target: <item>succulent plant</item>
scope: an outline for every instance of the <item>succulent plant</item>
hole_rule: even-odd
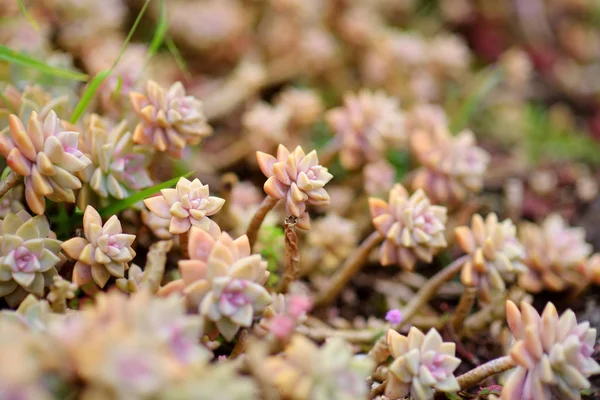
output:
[[[49,361],[53,359],[63,361],[53,350],[51,343],[44,335],[27,329],[15,319],[8,319],[3,314],[0,318],[0,352],[4,361],[11,364],[10,368],[0,368],[0,383],[2,398],[51,400],[55,397],[48,386],[44,381],[49,377],[49,366],[54,366]]]
[[[265,362],[264,366],[273,383],[286,398],[301,400],[306,399],[323,400],[330,399],[334,400],[349,399],[367,399],[369,391],[366,380],[374,368],[374,363],[370,358],[357,356],[353,354],[351,346],[341,338],[331,338],[320,348],[308,339],[300,335],[292,336],[291,341],[282,354],[270,357]]]
[[[306,314],[313,306],[313,300],[308,296],[301,293],[289,293],[285,295],[278,293],[272,293],[272,303],[266,309],[263,317],[255,328],[255,333],[261,336],[271,333],[277,339],[284,342],[291,338],[295,331],[297,326],[305,321],[307,317]]]
[[[557,214],[551,214],[542,222],[541,226],[530,223],[526,223],[520,226],[520,238],[525,248],[525,255],[524,262],[528,268],[526,272],[519,279],[519,284],[525,289],[533,293],[537,293],[544,289],[555,291],[560,291],[567,288],[580,285],[585,276],[581,274],[580,270],[592,252],[592,246],[585,241],[586,234],[584,228],[571,228],[563,218]]]
[[[86,390],[104,398],[145,398],[157,395],[168,387],[184,378],[190,370],[204,366],[210,356],[210,352],[198,343],[198,339],[202,334],[202,322],[196,317],[187,315],[182,297],[158,298],[143,290],[129,297],[117,291],[106,293],[99,293],[95,298],[95,303],[51,326],[50,335],[66,352],[79,377],[84,381]]]
[[[306,155],[299,145],[292,153],[284,146],[279,144],[276,158],[265,153],[257,152],[257,157],[259,166],[264,175],[268,178],[264,185],[265,192],[274,199],[285,199],[286,213],[299,218],[296,226],[301,229],[309,229],[309,217],[306,211],[306,204],[318,206],[328,205],[330,200],[329,196],[324,187],[333,177],[326,168],[318,164],[317,152],[313,150]]]
[[[308,126],[316,122],[320,118],[324,108],[322,100],[314,90],[294,88],[287,88],[281,92],[277,99],[276,104],[286,108],[290,112],[291,122],[294,126],[301,127]]]
[[[82,187],[80,180],[73,174],[84,169],[91,162],[78,148],[78,132],[65,131],[55,113],[51,111],[42,123],[37,113],[32,111],[26,128],[18,117],[10,114],[9,120],[10,136],[0,135],[0,154],[7,158],[7,163],[15,173],[24,177],[26,201],[30,209],[37,214],[43,214],[45,210],[44,196],[53,201],[74,202],[75,198],[74,190]]]
[[[166,219],[170,219],[169,231],[173,234],[180,234],[189,231],[192,226],[198,227],[218,235],[219,230],[218,225],[207,217],[218,212],[226,201],[218,197],[209,195],[209,189],[208,185],[203,185],[199,179],[195,179],[191,182],[182,176],[178,182],[175,189],[169,188],[161,190],[161,196],[157,196],[146,199],[144,203],[149,210],[160,218]]]
[[[319,219],[312,225],[311,234],[307,237],[307,241],[310,247],[307,249],[306,254],[302,254],[301,259],[303,263],[306,260],[321,272],[330,273],[336,270],[356,247],[359,239],[356,223],[352,220],[341,217],[334,213],[329,213],[324,217]]]
[[[288,141],[288,126],[290,119],[290,111],[286,108],[282,106],[272,106],[265,102],[258,102],[242,116],[242,124],[246,132],[246,136],[254,149],[260,149],[269,150],[280,143],[284,143]]]
[[[56,239],[45,216],[39,216],[31,217],[26,211],[20,211],[16,214],[8,213],[2,221],[1,241],[0,276],[0,297],[4,297],[8,304],[13,307],[20,303],[29,292],[43,297],[45,287],[51,286],[53,276],[57,274],[55,266],[62,260],[59,256],[61,242]]]
[[[388,330],[387,341],[391,355],[394,359],[389,368],[385,395],[391,399],[399,399],[409,395],[416,400],[424,400],[433,399],[435,390],[443,392],[453,392],[458,391],[460,387],[453,373],[460,363],[460,359],[455,357],[455,344],[451,342],[443,342],[439,333],[433,328],[429,330],[427,334],[423,334],[419,329],[412,327],[406,337],[393,330]]]
[[[525,254],[523,247],[516,237],[516,228],[510,219],[499,222],[496,213],[490,213],[485,220],[478,214],[473,215],[470,228],[465,226],[455,228],[455,233],[458,244],[469,257],[463,266],[461,272],[461,280],[464,285],[471,287],[478,287],[480,299],[487,303],[490,299],[490,288],[500,291],[506,290],[506,282],[514,281],[516,275],[526,271],[526,267],[522,263]]]
[[[401,184],[396,184],[389,193],[389,202],[376,198],[369,198],[369,205],[373,223],[378,232],[386,238],[380,249],[380,258],[382,265],[390,265],[397,264],[409,270],[413,269],[417,260],[430,262],[435,254],[447,245],[444,233],[447,216],[445,207],[431,205],[430,201],[422,190],[418,190],[409,197],[408,192]]]
[[[387,195],[394,185],[396,181],[396,171],[392,165],[385,160],[382,160],[372,163],[366,165],[363,170],[365,192],[370,196],[381,197]]]
[[[131,264],[127,271],[127,277],[122,278],[118,278],[115,283],[118,288],[125,293],[133,293],[138,291],[143,278],[144,272],[139,266],[135,264]]]
[[[348,169],[356,169],[365,163],[377,161],[384,157],[389,145],[402,145],[406,139],[404,129],[404,116],[396,99],[388,96],[381,92],[372,92],[364,90],[356,94],[351,93],[344,96],[344,106],[326,112],[326,120],[340,142],[340,160],[343,166]]]
[[[195,309],[208,321],[207,332],[211,329],[210,324],[214,325],[227,341],[231,341],[241,327],[250,327],[255,316],[259,316],[271,302],[271,297],[263,285],[268,277],[267,264],[259,255],[252,255],[248,240],[245,235],[235,240],[223,232],[217,238],[200,228],[192,227],[189,238],[189,248],[190,260],[179,261],[180,280],[172,281],[161,289],[162,295],[180,291],[187,296],[189,308]]]
[[[92,193],[104,200],[110,196],[118,199],[123,199],[140,190],[151,186],[153,182],[149,175],[147,168],[150,163],[152,153],[133,144],[131,133],[127,131],[127,126],[125,121],[115,126],[109,131],[106,124],[98,114],[92,114],[87,122],[86,127],[80,137],[80,150],[93,162],[82,171],[77,174],[84,184],[78,195],[78,207],[83,210],[90,202]]]
[[[37,114],[41,121],[45,120],[51,111],[55,111],[60,118],[67,117],[69,110],[69,96],[63,95],[56,97],[51,94],[38,85],[27,86],[21,91],[11,85],[7,85],[2,91],[2,96],[0,96],[0,120],[4,127],[4,120],[8,121],[8,116],[15,113],[23,122],[29,119],[34,110]]]
[[[195,375],[191,378],[171,386],[161,393],[160,398],[166,400],[176,400],[192,398],[196,400],[211,400],[216,399],[239,400],[260,400],[259,391],[255,382],[250,378],[239,373],[236,362],[220,361],[215,364],[201,370],[199,374]]]
[[[136,235],[124,234],[118,217],[114,215],[103,224],[100,214],[91,206],[86,206],[83,217],[83,229],[84,237],[75,237],[63,243],[62,248],[68,256],[77,261],[73,271],[73,282],[81,287],[92,281],[101,288],[105,286],[110,277],[123,278],[129,262],[135,257],[135,252],[131,247]]]
[[[135,92],[130,92],[130,98],[133,109],[137,115],[141,118],[141,122],[136,126],[133,136],[134,143],[151,145],[159,151],[169,153],[172,157],[180,158],[186,145],[197,145],[203,139],[211,135],[212,129],[206,122],[202,108],[202,103],[192,96],[187,96],[183,85],[179,82],[175,83],[166,91],[155,82],[150,80],[146,86],[146,94]]]
[[[422,188],[434,202],[440,204],[455,204],[465,199],[468,194],[480,191],[483,186],[483,177],[489,162],[489,154],[475,145],[475,138],[471,131],[465,130],[453,137],[445,128],[439,127],[432,131],[416,131],[411,134],[411,146],[416,158],[422,166],[416,170],[412,183],[412,188]]]
[[[596,253],[590,256],[585,264],[581,266],[581,271],[585,277],[586,276],[589,281],[596,285],[600,285],[600,253]]]
[[[600,373],[600,366],[592,357],[596,340],[596,329],[590,327],[589,321],[578,323],[574,312],[568,309],[559,317],[555,306],[548,302],[541,315],[530,305],[522,301],[520,309],[511,301],[507,301],[506,311],[508,324],[515,339],[509,354],[518,366],[511,374],[504,386],[501,399],[517,399],[530,400],[535,399],[548,400],[557,398],[572,399],[581,399],[581,391],[591,387],[588,377]]]
[[[13,213],[15,214],[25,209],[22,203],[24,189],[23,185],[17,185],[17,186],[8,191],[5,195],[0,198],[0,219],[3,219],[9,213]]]

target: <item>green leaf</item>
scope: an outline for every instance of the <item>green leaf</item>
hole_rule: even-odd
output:
[[[576,160],[591,163],[597,165],[600,163],[600,144],[583,132],[573,130],[566,131],[552,122],[548,116],[546,111],[542,106],[534,104],[530,104],[525,111],[525,148],[532,163],[537,163],[544,160]]]
[[[77,105],[71,117],[70,122],[74,124],[80,119],[94,97],[100,86],[106,78],[108,78],[120,60],[124,52],[137,28],[137,27],[151,0],[147,0],[140,11],[121,48],[120,53],[110,69],[98,73],[86,89],[81,99]]]
[[[22,1],[23,0],[17,0],[20,8],[22,12],[26,18],[36,31],[39,31],[39,27],[37,23],[32,17],[27,10],[25,6]]]
[[[182,56],[177,47],[171,38],[166,38],[165,43],[168,49],[173,56],[179,68],[183,73],[186,79],[188,79],[192,76]]]
[[[479,108],[483,102],[484,98],[502,81],[503,75],[503,71],[498,68],[494,68],[494,69],[482,71],[481,75],[478,80],[479,81],[475,86],[474,90],[470,93],[458,110],[451,118],[450,128],[453,133],[456,133],[466,128],[475,113]]]
[[[79,120],[93,99],[100,86],[104,81],[111,74],[111,70],[102,71],[95,76],[85,90],[80,100],[74,110],[70,120],[71,123],[74,124]]]
[[[404,176],[410,171],[411,166],[409,153],[407,151],[395,149],[391,149],[393,150],[388,151],[387,158],[388,162],[394,167],[395,171],[395,181],[401,181]]]
[[[127,46],[135,32],[151,0],[146,0],[142,8],[138,14],[124,42],[120,52],[111,69],[114,69],[120,60]]]
[[[149,58],[156,54],[163,43],[168,27],[168,21],[166,13],[165,0],[160,0],[160,13],[157,25],[151,42],[148,51],[148,58]]]
[[[79,81],[86,81],[90,78],[87,74],[67,69],[51,66],[37,59],[4,46],[0,45],[0,60],[34,69],[46,74],[69,79]]]
[[[169,180],[140,191],[127,198],[114,202],[107,207],[99,211],[99,214],[104,217],[107,216],[114,215],[155,194],[161,190],[167,188],[174,186],[181,178],[190,176],[193,172],[188,172],[187,174]]]
[[[2,173],[0,180],[4,180],[12,170],[10,167],[6,167]]]

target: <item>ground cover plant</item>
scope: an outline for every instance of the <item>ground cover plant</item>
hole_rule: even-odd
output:
[[[0,399],[257,399],[330,400],[341,399],[592,399],[600,392],[599,302],[600,266],[600,87],[595,83],[600,61],[600,9],[594,0],[547,0],[500,2],[461,0],[0,0],[0,391]]]

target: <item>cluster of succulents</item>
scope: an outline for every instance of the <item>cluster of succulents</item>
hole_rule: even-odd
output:
[[[0,360],[0,398],[39,399],[292,399],[296,400],[437,398],[580,399],[598,391],[597,302],[589,287],[600,284],[598,224],[600,110],[594,74],[600,61],[600,43],[593,0],[544,0],[525,2],[351,0],[187,1],[0,0],[0,228]],[[560,315],[552,302],[560,295],[560,308],[573,306]]]

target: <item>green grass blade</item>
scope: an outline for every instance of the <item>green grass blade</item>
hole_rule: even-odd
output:
[[[110,74],[112,72],[109,70],[105,70],[96,75],[92,80],[85,90],[80,100],[74,110],[70,120],[71,123],[74,124],[79,120],[87,108],[94,97],[99,87]]]
[[[154,35],[150,44],[148,51],[148,59],[157,53],[162,44],[163,44],[168,27],[168,22],[166,13],[165,0],[160,0],[160,13],[158,23],[155,30]]]
[[[107,207],[99,211],[100,215],[104,217],[107,216],[114,215],[153,195],[160,191],[160,190],[174,186],[178,182],[180,178],[189,176],[193,173],[190,172],[182,176],[177,177],[153,186],[140,191],[125,199],[116,201]]]
[[[142,8],[138,14],[124,42],[120,52],[117,58],[112,66],[111,71],[114,69],[120,60],[126,48],[134,34],[151,0],[146,0]]]
[[[168,49],[173,56],[179,68],[183,73],[186,79],[191,78],[191,74],[182,56],[177,47],[171,38],[166,38],[165,43]]]
[[[498,68],[485,72],[481,78],[481,83],[477,84],[473,91],[468,96],[455,114],[451,119],[450,128],[453,133],[456,133],[467,127],[476,110],[478,110],[484,99],[502,80],[503,76],[503,71]]]
[[[147,0],[140,11],[122,46],[119,54],[112,66],[110,70],[106,70],[101,72],[96,75],[86,89],[75,109],[71,117],[70,122],[74,124],[80,119],[94,97],[100,86],[106,78],[108,78],[118,63],[137,28],[151,0]]]
[[[22,12],[26,18],[36,31],[39,31],[39,27],[37,23],[32,17],[27,10],[25,6],[22,1],[23,0],[18,0],[18,4]]]
[[[52,66],[45,63],[44,62],[4,46],[0,45],[0,60],[34,69],[46,74],[68,79],[79,81],[86,81],[90,78],[87,74],[67,69]]]

